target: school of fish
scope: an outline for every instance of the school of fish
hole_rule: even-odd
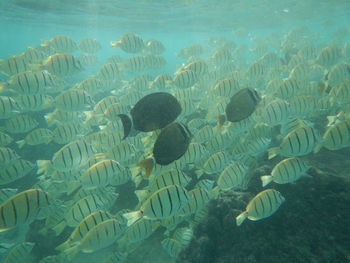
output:
[[[240,214],[232,214],[232,225],[240,226],[246,219],[256,221],[272,216],[286,200],[279,191],[267,187],[295,182],[306,175],[311,166],[306,156],[317,153],[323,148],[332,151],[350,146],[350,42],[323,42],[305,27],[291,29],[282,36],[250,37],[251,47],[234,42],[231,37],[216,37],[184,47],[173,56],[182,61],[173,73],[166,72],[167,59],[162,55],[167,47],[158,39],[146,39],[134,33],[121,34],[106,44],[90,37],[76,41],[71,36],[57,35],[19,53],[0,60],[0,72],[4,77],[0,85],[0,253],[3,262],[26,262],[36,244],[19,238],[32,230],[30,224],[40,220],[39,229],[34,230],[43,237],[58,236],[65,231],[70,233],[69,237],[55,248],[55,253],[40,259],[40,263],[72,262],[82,253],[93,253],[107,247],[112,248],[102,263],[124,262],[130,253],[156,231],[163,231],[164,238],[160,244],[173,259],[191,242],[194,229],[207,214],[209,202],[230,191],[244,191],[252,178],[255,169],[270,159],[278,159],[270,174],[261,176],[262,188]],[[122,194],[120,186],[132,184],[134,188],[126,199],[137,197],[137,206],[120,209],[115,204]],[[109,46],[110,58],[101,62],[98,54],[105,44]],[[42,159],[33,159],[30,149],[39,149]],[[35,177],[35,182],[25,181],[27,176]]]

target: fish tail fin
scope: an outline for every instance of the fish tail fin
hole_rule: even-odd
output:
[[[52,141],[53,137],[51,136],[46,136],[42,137],[44,138],[44,143],[47,144],[48,144]]]
[[[123,217],[127,219],[127,226],[129,226],[136,222],[138,220],[142,217],[142,212],[140,211],[133,211],[135,212],[131,212],[123,214]]]
[[[279,151],[279,147],[272,147],[274,148],[270,148],[268,151],[268,158],[269,160],[273,158],[278,155]]]
[[[220,193],[220,189],[219,186],[217,186],[213,188],[210,193],[211,193],[213,199],[218,199]]]
[[[226,119],[225,115],[221,114],[221,115],[216,116],[216,120],[218,121],[218,128],[221,128],[224,124],[226,120]]]
[[[239,226],[243,223],[248,216],[248,213],[245,211],[243,212],[236,217],[236,225]]]
[[[18,140],[20,141],[16,141],[16,143],[20,149],[26,144],[25,140]]]
[[[50,127],[54,125],[54,124],[58,122],[58,120],[57,122],[54,118],[54,114],[53,113],[49,113],[44,116],[44,117],[48,126]]]
[[[201,169],[196,170],[195,172],[197,179],[201,179],[200,178],[204,173],[205,172]]]
[[[146,172],[146,177],[148,178],[150,175],[154,166],[155,162],[155,161],[154,157],[149,157],[151,158],[148,158],[144,160],[143,160],[136,165],[143,168],[145,168]]]
[[[269,183],[273,181],[273,177],[270,175],[265,175],[260,177],[262,182],[262,187],[264,187],[269,184]]]
[[[66,226],[66,222],[67,221],[63,220],[62,221],[52,228],[52,229],[55,233],[55,236],[57,236],[61,234],[62,233]]]
[[[0,93],[4,91],[6,88],[7,90],[8,85],[9,87],[8,83],[2,82],[0,82]]]
[[[70,261],[75,258],[80,251],[80,247],[78,246],[79,245],[72,247],[65,250],[63,251],[65,259],[68,259]]]
[[[115,48],[121,45],[123,43],[119,40],[115,41],[110,41],[110,43],[111,47]]]
[[[135,190],[135,192],[134,192],[137,197],[139,201],[140,202],[141,202],[146,199],[149,193],[149,191],[147,190]]]
[[[37,168],[38,166],[37,174],[46,174],[49,170],[51,168],[52,164],[50,160],[37,160]]]
[[[323,144],[321,143],[319,143],[314,147],[313,152],[314,153],[318,153],[321,149],[323,146]]]

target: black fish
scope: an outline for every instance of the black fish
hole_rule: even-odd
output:
[[[163,128],[167,125],[175,120],[181,113],[182,109],[180,104],[175,97],[168,93],[162,92],[158,92],[147,95],[138,101],[135,105],[130,112],[132,120],[133,128],[138,131],[147,132],[152,131]],[[125,127],[127,125],[129,125],[128,116],[124,114],[122,120],[124,127],[124,132],[125,131],[129,131],[131,130]],[[125,138],[126,136],[129,134],[125,134]]]
[[[250,116],[255,110],[257,105],[261,99],[256,90],[249,88],[243,88],[236,93],[231,97],[230,101],[226,107],[225,111],[226,115],[226,120],[233,122],[238,122],[243,120]],[[222,126],[225,116],[219,116],[219,122]]]
[[[192,137],[192,135],[187,126],[183,124],[177,122],[173,122],[165,127],[160,133],[157,138],[154,145],[153,152],[153,157],[140,162],[138,165],[142,167],[146,168],[146,176],[149,176],[154,164],[167,165],[180,158],[187,150]]]

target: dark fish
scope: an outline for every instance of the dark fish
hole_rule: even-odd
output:
[[[153,150],[153,157],[140,162],[138,165],[142,167],[146,168],[146,176],[149,176],[154,164],[167,165],[180,158],[187,150],[191,140],[192,135],[187,126],[183,124],[177,122],[173,122],[165,127],[160,133],[157,138]]]
[[[256,107],[260,100],[260,96],[258,94],[256,90],[249,88],[245,88],[240,90],[231,97],[230,101],[226,107],[225,111],[226,115],[226,119],[231,122],[238,122],[248,117],[255,111]]]
[[[168,93],[162,92],[158,92],[147,95],[137,102],[131,111],[132,121],[135,129],[139,131],[147,132],[162,128],[172,122],[178,117],[182,110],[181,106],[175,97]]]
[[[124,139],[128,136],[130,132],[132,127],[132,123],[130,119],[127,115],[123,114],[119,114],[118,116],[119,116],[122,122],[124,131],[124,135],[123,139]]]

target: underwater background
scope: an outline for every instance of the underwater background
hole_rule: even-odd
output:
[[[32,189],[41,189],[58,201],[48,213],[0,232],[0,262],[153,262],[230,262],[234,263],[293,262],[350,262],[350,126],[336,126],[350,121],[350,2],[345,0],[334,1],[266,0],[157,0],[78,0],[74,1],[9,0],[0,2],[0,82],[3,83],[0,94],[0,161],[0,190],[17,189],[16,194]],[[120,220],[124,220],[123,213],[141,209],[146,199],[141,199],[135,190],[150,190],[149,185],[165,168],[155,167],[150,178],[145,178],[144,171],[135,165],[150,154],[157,133],[146,133],[128,138],[129,149],[120,137],[112,143],[105,137],[92,137],[104,129],[104,136],[113,136],[122,132],[121,126],[110,128],[103,127],[117,121],[107,112],[97,115],[95,106],[104,98],[112,96],[123,106],[119,113],[128,113],[138,100],[148,94],[160,91],[170,92],[179,100],[184,112],[176,119],[188,125],[193,136],[192,141],[206,149],[199,153],[190,152],[185,157],[195,161],[174,162],[168,168],[183,171],[190,179],[184,187],[188,190],[201,189],[199,182],[210,184],[203,187],[211,196],[200,209],[198,207],[176,222],[166,222],[162,219],[146,220],[147,230],[137,229],[139,235],[128,232],[128,226],[123,225],[123,232],[114,243],[78,252],[73,258],[67,250],[56,250],[57,246],[65,242],[78,224],[65,226],[57,233],[47,220],[51,214],[59,219],[57,225],[69,220],[67,215],[77,201],[75,194],[81,189],[96,190],[118,195],[108,207],[100,206]],[[130,174],[128,180],[119,184],[106,184],[97,189],[80,185],[69,191],[83,173],[97,161],[73,155],[72,159],[82,159],[84,163],[81,167],[40,173],[38,160],[52,160],[62,147],[81,139],[92,145],[96,151],[120,163]],[[260,177],[271,174],[271,170],[284,158],[297,156],[307,161],[309,169],[300,179],[287,183],[272,182],[268,187],[281,193],[286,200],[270,215],[246,221],[243,225],[237,226],[235,217],[248,209],[246,204],[267,187],[262,187]],[[250,120],[233,124],[226,122],[220,131],[216,117],[223,113],[235,87],[225,87],[229,90],[218,91],[217,86],[225,78],[236,79],[241,87],[250,87],[257,90],[262,98]],[[300,149],[307,143],[309,150],[295,155],[280,152],[275,159],[269,158],[271,148],[278,147],[295,128],[288,126],[293,119],[302,127],[308,126],[316,131],[316,143],[298,141]],[[94,101],[87,107],[65,111],[78,113],[62,119],[51,114],[66,107],[67,101],[57,99],[60,95],[90,78],[96,79],[100,86],[87,87],[87,96]],[[32,91],[30,83],[26,92],[16,90],[18,73],[46,70],[59,78],[54,91]],[[155,40],[160,42],[159,49],[128,52],[112,45],[128,32],[140,36],[144,42]],[[242,163],[247,169],[247,175],[236,185],[224,190],[218,182],[221,173],[233,162]],[[44,128],[54,132],[55,128],[68,123],[82,124],[72,136],[55,132],[46,143],[24,138],[35,128]],[[198,61],[205,64],[205,72],[188,85],[176,82],[176,78],[188,65]],[[58,70],[50,68],[53,55],[71,54],[83,67],[77,72],[71,72],[71,64]],[[134,56],[152,56],[156,61],[135,69],[127,63]],[[292,108],[271,117],[267,108],[281,101]],[[86,38],[97,40],[97,51],[87,53],[79,42]],[[213,160],[218,169],[210,170],[207,166],[208,161],[217,151],[226,154],[228,161]],[[63,43],[53,44],[56,36],[70,38],[78,45],[70,51]],[[26,58],[23,70],[10,68],[10,58]],[[9,256],[14,248],[29,241],[33,245],[16,255]],[[0,195],[0,208],[15,195],[2,191]],[[161,88],[155,85],[156,77],[168,73],[166,83]],[[39,50],[40,58],[27,58],[24,52],[32,49]],[[33,96],[38,94],[47,95],[42,103],[19,96]],[[114,72],[103,73],[101,69],[107,64],[114,64],[119,68]],[[19,168],[13,163],[17,160],[30,161],[29,168]],[[2,209],[0,229],[6,229],[2,224],[10,218]],[[5,157],[6,148],[17,152],[17,157]],[[6,102],[12,99],[21,106],[13,109]],[[16,211],[23,209],[28,204],[18,201]],[[8,121],[19,115],[27,116],[14,123]],[[283,85],[288,79],[296,79],[298,84]],[[199,132],[208,125],[210,129],[209,135]],[[337,127],[339,138],[335,138],[331,127]],[[299,105],[292,99],[303,96]],[[17,144],[21,139],[26,141],[24,147]],[[64,142],[55,141],[54,136],[61,137]],[[72,108],[81,102],[72,100]],[[8,172],[15,178],[7,181]],[[109,74],[117,74],[116,78],[109,79]],[[8,141],[3,134],[13,138]],[[40,47],[49,47],[44,52]]]

